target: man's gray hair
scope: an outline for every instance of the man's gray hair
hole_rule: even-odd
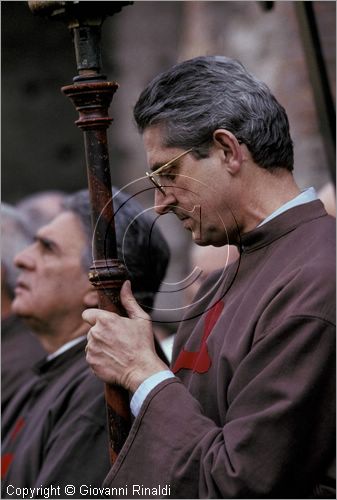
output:
[[[223,128],[233,133],[237,139],[247,146],[256,164],[264,168],[280,167],[293,171],[293,144],[290,136],[288,119],[285,111],[272,94],[268,87],[248,72],[240,62],[223,56],[206,56],[192,59],[181,63],[156,77],[141,94],[134,108],[134,116],[139,130],[142,134],[145,129],[152,125],[160,124],[164,126],[165,146],[187,149],[193,148],[197,157],[207,157],[212,143],[212,136],[215,129]]]
[[[36,192],[21,199],[16,205],[23,215],[23,216],[35,233],[41,227],[49,223],[55,216],[59,214],[62,208],[62,202],[66,195],[65,192],[57,190],[46,190],[44,191]]]
[[[162,235],[158,227],[154,226],[154,220],[132,196],[113,189],[113,203],[114,207],[118,257],[124,263],[130,276],[133,292],[141,306],[151,308],[156,294],[165,275],[170,255],[168,244]],[[89,194],[87,190],[81,190],[66,198],[63,204],[64,210],[73,212],[80,221],[87,239],[87,245],[83,254],[82,262],[84,269],[88,271],[92,263],[92,232]]]
[[[1,263],[5,270],[5,284],[11,297],[14,297],[14,290],[16,281],[19,271],[15,266],[13,260],[16,254],[32,243],[34,234],[33,230],[27,223],[19,210],[3,202],[1,204]]]

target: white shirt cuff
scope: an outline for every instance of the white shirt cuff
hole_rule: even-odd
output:
[[[140,411],[142,405],[147,396],[151,391],[155,387],[161,382],[169,378],[176,377],[170,370],[164,370],[154,374],[143,381],[134,394],[131,400],[130,406],[132,414],[137,417]]]

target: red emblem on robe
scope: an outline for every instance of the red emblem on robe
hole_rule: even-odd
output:
[[[224,307],[223,301],[219,301],[207,312],[204,325],[204,331],[199,351],[194,352],[183,349],[179,354],[172,369],[175,374],[181,369],[190,369],[194,372],[202,374],[207,372],[211,365],[211,359],[209,355],[206,341],[212,330],[219,318]]]

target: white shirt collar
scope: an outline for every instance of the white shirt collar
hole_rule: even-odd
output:
[[[55,358],[68,350],[72,347],[79,343],[83,340],[86,339],[86,335],[85,335],[78,337],[62,345],[59,349],[47,356],[47,361],[49,361]]]
[[[257,227],[259,227],[271,220],[282,213],[296,206],[310,202],[316,200],[318,197],[316,192],[314,188],[310,187],[301,192],[300,194],[280,207],[263,220]]]

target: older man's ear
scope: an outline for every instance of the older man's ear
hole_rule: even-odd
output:
[[[98,307],[98,294],[97,292],[94,288],[90,287],[83,297],[83,303],[86,308],[94,308]]]

